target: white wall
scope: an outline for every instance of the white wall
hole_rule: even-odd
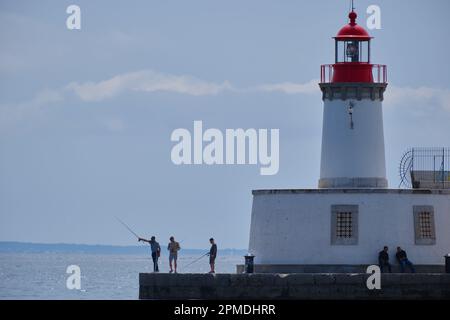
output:
[[[348,193],[327,191],[327,193],[312,190],[295,193],[284,191],[280,194],[255,193],[253,201],[249,251],[256,255],[255,262],[265,264],[368,264],[377,263],[378,252],[386,245],[390,247],[391,263],[395,261],[395,247],[400,246],[406,250],[411,261],[417,264],[444,264],[443,256],[450,252],[450,195],[401,193],[394,190],[386,191],[390,193]],[[358,245],[350,246],[331,246],[331,205],[354,204],[359,205],[359,234]],[[431,246],[415,246],[413,205],[433,205],[436,225],[437,243]]]
[[[383,127],[382,105],[381,101],[374,101],[368,100],[354,101],[353,115],[354,129],[350,130],[350,119],[348,111],[349,101],[343,101],[339,99],[333,101],[327,100],[324,101],[324,108],[322,142],[321,161],[321,171],[320,178],[386,178],[384,138]]]

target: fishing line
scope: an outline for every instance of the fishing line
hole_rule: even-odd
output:
[[[208,252],[202,255],[202,256],[195,260],[185,266],[183,266],[183,269],[188,267],[199,261],[204,257],[210,253]]]

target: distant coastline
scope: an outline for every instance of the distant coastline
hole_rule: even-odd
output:
[[[91,254],[149,254],[149,246],[147,245],[126,246],[104,245],[70,244],[64,243],[53,243],[49,244],[41,243],[7,241],[0,241],[0,253],[68,253]],[[220,255],[245,255],[248,251],[244,249],[234,249],[226,248],[224,249],[219,249]],[[184,249],[183,247],[182,252],[185,254],[196,254],[194,255],[205,253],[210,248],[200,249]]]

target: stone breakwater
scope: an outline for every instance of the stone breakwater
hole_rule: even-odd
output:
[[[159,299],[163,300],[192,299],[212,300],[221,299],[277,299],[281,300],[304,299],[310,300],[319,299],[419,299],[450,299],[450,274],[381,274],[381,290],[369,290],[366,283],[370,275],[361,273],[353,274],[332,273],[320,274],[186,274],[140,273],[139,278],[139,299]]]

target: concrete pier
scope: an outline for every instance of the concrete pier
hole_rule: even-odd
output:
[[[381,274],[381,290],[368,290],[366,283],[369,275],[361,273],[351,274],[259,274],[182,274],[140,273],[139,278],[139,299],[173,300],[180,299],[199,299],[204,300],[227,299],[261,299],[265,300],[272,299],[282,299],[286,300],[299,299],[311,300],[318,299],[336,299],[340,300],[361,299],[450,299],[450,274]]]

